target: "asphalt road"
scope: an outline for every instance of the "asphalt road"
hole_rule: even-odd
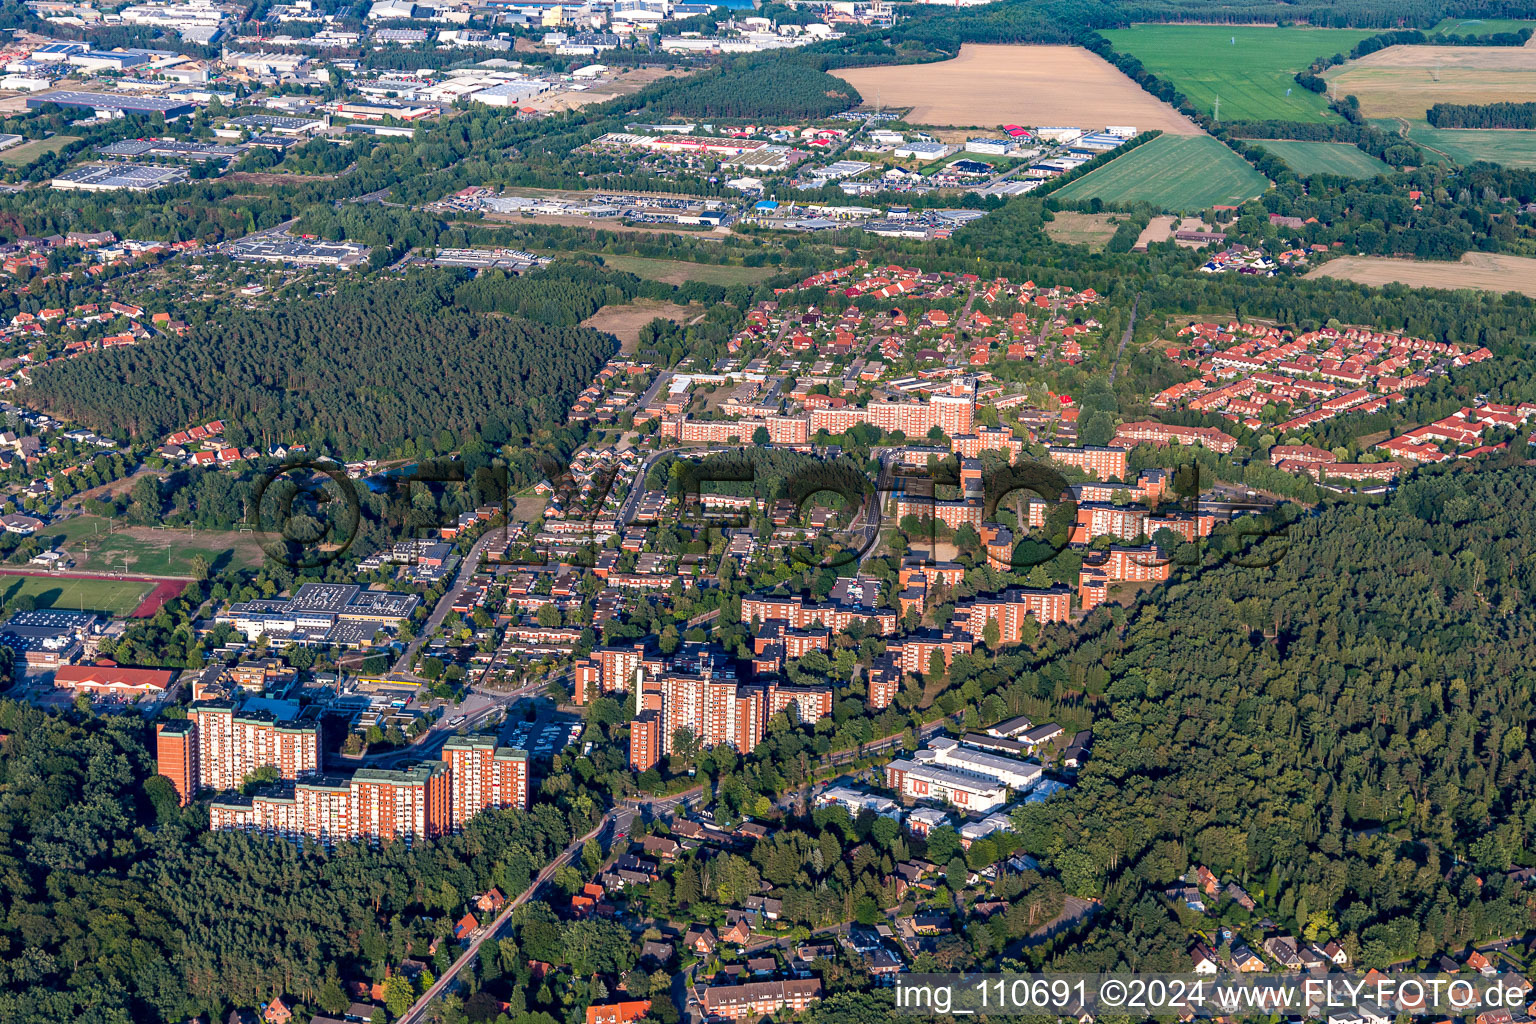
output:
[[[532,898],[557,870],[578,854],[585,842],[603,832],[621,812],[617,810],[610,810],[593,830],[574,840],[541,871],[526,890],[507,903],[501,913],[475,936],[461,955],[453,964],[417,1001],[408,1011],[399,1018],[397,1024],[419,1024],[424,1018],[428,1008],[455,980],[464,967],[478,957],[479,950],[486,940],[497,935],[516,909]]]
[[[410,661],[447,617],[456,599],[461,596],[488,549],[493,543],[505,540],[505,531],[493,529],[488,531],[478,539],[458,567],[453,586],[446,592],[418,631],[416,637],[398,659],[388,676],[391,681],[415,682],[419,683],[425,680],[409,672]]]

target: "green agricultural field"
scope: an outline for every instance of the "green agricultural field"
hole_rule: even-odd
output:
[[[1162,135],[1062,188],[1057,194],[1066,199],[1083,200],[1097,198],[1112,206],[1141,201],[1154,204],[1172,212],[1193,212],[1215,205],[1235,204],[1258,195],[1268,189],[1269,182],[1248,163],[1217,140],[1208,136],[1182,136]]]
[[[1430,36],[1451,36],[1456,35],[1479,36],[1508,32],[1518,32],[1528,27],[1536,28],[1536,22],[1510,19],[1460,19],[1448,18],[1425,33]]]
[[[1326,98],[1296,85],[1293,76],[1318,58],[1348,52],[1358,41],[1377,33],[1373,30],[1251,26],[1145,25],[1101,32],[1120,51],[1137,57],[1147,69],[1174,84],[1197,109],[1216,116],[1223,120],[1276,120],[1318,122],[1337,117],[1328,111]]]
[[[56,577],[2,575],[0,579],[0,593],[5,607],[12,607],[18,597],[32,596],[36,607],[78,611],[92,611],[116,617],[125,617],[134,611],[156,585],[150,581],[75,579]]]
[[[1299,175],[1330,174],[1356,178],[1369,178],[1393,172],[1390,166],[1352,145],[1341,143],[1281,140],[1250,140],[1256,145],[1276,155]]]
[[[1427,151],[1434,163],[1442,163],[1448,159],[1462,165],[1485,161],[1513,168],[1536,168],[1536,130],[1498,129],[1441,129],[1430,126],[1423,119],[1405,122],[1397,119],[1375,119],[1372,123],[1386,131],[1400,131],[1406,122],[1408,137]]]

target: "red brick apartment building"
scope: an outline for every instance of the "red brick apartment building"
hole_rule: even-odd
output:
[[[209,807],[211,829],[246,829],[290,838],[311,837],[329,845],[339,840],[366,839],[377,842],[398,839],[407,841],[444,835],[449,831],[450,768],[442,762],[424,762],[405,770],[361,769],[350,778],[316,777],[249,797],[230,796],[214,800]]]
[[[1025,616],[1033,615],[1042,626],[1050,623],[1067,621],[1070,616],[1070,589],[1061,584],[1044,590],[1011,587],[998,594],[977,596],[957,604],[951,625],[975,637],[982,636],[988,619],[997,620],[1001,645],[1021,642]]]
[[[529,805],[529,777],[527,752],[512,747],[498,747],[493,736],[451,736],[442,747],[442,758],[450,768],[450,828],[460,832],[468,820],[483,810],[511,808],[526,809]]]
[[[245,779],[260,767],[276,767],[281,777],[290,780],[320,772],[320,737],[317,723],[280,722],[268,711],[238,709],[233,700],[195,702],[189,709],[198,765],[197,788],[221,791],[237,789]]]
[[[791,1013],[801,1012],[821,998],[821,984],[818,978],[769,981],[729,986],[714,986],[703,990],[703,1001],[706,1015],[730,1020],[755,1019],[787,1010]]]
[[[441,762],[424,762],[401,770],[363,769],[348,777],[320,775],[318,727],[311,723],[280,723],[265,711],[237,710],[231,700],[194,703],[187,721],[159,723],[156,741],[158,771],[170,780],[184,803],[200,790],[211,789],[225,793],[210,805],[210,827],[244,829],[289,837],[308,836],[329,844],[338,840],[365,839],[376,841],[435,836],[458,830],[475,814],[490,808],[526,808],[529,803],[529,771],[526,751],[496,745],[491,737],[451,737],[444,745]],[[248,798],[231,794],[257,767],[277,767],[286,783]]]
[[[893,704],[900,688],[902,677],[902,670],[887,650],[887,655],[876,661],[866,673],[867,703],[872,710],[881,710]]]
[[[1094,475],[1096,479],[1103,480],[1113,477],[1124,481],[1127,473],[1127,449],[1123,447],[1107,446],[1088,446],[1080,447],[1048,446],[1046,450],[1049,458],[1056,462],[1077,468]]]
[[[765,713],[768,718],[781,711],[789,712],[792,723],[802,725],[812,725],[832,714],[833,695],[830,686],[795,686],[770,683],[768,687]]]
[[[674,665],[642,679],[637,697],[637,714],[631,726],[629,762],[639,772],[655,766],[662,756],[672,754],[678,731],[687,730],[705,748],[725,744],[746,755],[762,740],[768,718],[783,710],[801,724],[812,724],[832,713],[832,690],[828,687],[807,687],[784,685],[774,682],[765,686],[740,684],[731,672],[715,669],[712,657],[703,657],[696,666]]]
[[[156,754],[159,773],[170,780],[179,796],[181,805],[185,806],[197,790],[199,777],[195,728],[190,720],[183,719],[156,723]]]
[[[1277,466],[1286,461],[1313,464],[1337,462],[1337,458],[1332,452],[1312,445],[1274,445],[1269,451],[1269,460],[1272,465]]]
[[[747,624],[756,619],[759,623],[782,622],[795,629],[802,630],[820,627],[835,631],[846,629],[855,619],[861,619],[875,626],[882,635],[894,634],[898,628],[895,610],[810,602],[799,596],[779,597],[746,594],[741,601],[741,620]]]
[[[1236,438],[1214,428],[1176,426],[1148,420],[1121,423],[1111,444],[1133,446],[1140,443],[1165,444],[1197,444],[1220,453],[1229,453],[1236,448]]]
[[[909,438],[923,437],[935,426],[939,426],[948,437],[973,434],[975,425],[976,385],[972,378],[956,378],[943,391],[934,393],[927,402],[902,401],[896,402],[872,402],[865,408],[854,407],[814,409],[810,413],[809,430],[812,435],[822,430],[838,435],[858,423],[867,423],[888,432],[900,430]]]
[[[586,704],[598,694],[621,693],[630,692],[636,672],[644,661],[644,644],[637,644],[630,647],[595,647],[589,656],[577,660],[573,667],[574,690],[573,699],[576,704]]]
[[[1109,583],[1115,581],[1163,581],[1169,578],[1171,565],[1152,544],[1141,547],[1111,547],[1104,562],[1097,564],[1084,564],[1080,571],[1078,592],[1080,605],[1085,612],[1107,601]]]
[[[893,657],[901,672],[916,674],[927,674],[933,651],[941,652],[947,667],[956,654],[973,652],[974,646],[973,635],[967,632],[954,629],[947,629],[941,632],[931,630],[910,634],[890,643],[887,647],[887,653]],[[896,683],[899,687],[899,673]]]

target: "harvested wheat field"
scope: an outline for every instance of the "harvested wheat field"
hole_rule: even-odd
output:
[[[848,69],[832,72],[855,87],[869,106],[912,108],[906,120],[916,124],[991,128],[1005,124],[1077,126],[1087,128],[1126,125],[1184,135],[1204,134],[1194,123],[1149,94],[1107,62],[1087,50],[1072,46],[998,45],[965,44],[957,58],[943,62]]]
[[[1368,117],[1423,118],[1425,111],[1436,103],[1476,105],[1500,102],[1528,102],[1536,100],[1536,49],[1522,47],[1411,46],[1392,46],[1327,71],[1324,76],[1334,96],[1353,94],[1359,98],[1362,112]]]
[[[1457,262],[1439,262],[1379,257],[1347,256],[1331,260],[1306,274],[1307,278],[1332,277],[1374,286],[1398,283],[1410,286],[1446,289],[1472,289],[1500,293],[1513,291],[1536,298],[1536,258],[1484,253],[1467,253]]]

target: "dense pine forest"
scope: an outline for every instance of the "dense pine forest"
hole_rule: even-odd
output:
[[[566,278],[557,271],[544,280],[466,285],[466,296],[476,308],[505,308],[525,316],[486,317],[456,305],[453,277],[429,274],[341,289],[336,295],[310,300],[280,311],[242,312],[196,326],[184,339],[152,341],[39,370],[30,399],[60,415],[96,428],[155,439],[193,423],[219,417],[237,424],[253,441],[304,439],[337,452],[379,452],[406,438],[481,435],[495,418],[506,428],[493,443],[524,437],[562,421],[573,399],[617,348],[611,335],[572,326],[607,295],[590,278]]]
[[[1084,945],[1056,959],[1061,969],[1184,969],[1184,932],[1164,930],[1170,911],[1150,895],[1196,863],[1240,876],[1301,933],[1342,935],[1370,963],[1380,965],[1530,928],[1530,897],[1504,873],[1536,862],[1529,840],[1536,822],[1531,723],[1536,714],[1536,674],[1528,657],[1536,639],[1536,473],[1524,465],[1500,471],[1439,471],[1406,483],[1384,508],[1337,506],[1266,542],[1285,554],[1270,570],[1221,563],[1164,593],[1076,652],[1080,685],[1101,698],[1094,758],[1070,798],[1032,807],[1026,845],[1052,859],[1070,893],[1104,897],[1109,914]]]

